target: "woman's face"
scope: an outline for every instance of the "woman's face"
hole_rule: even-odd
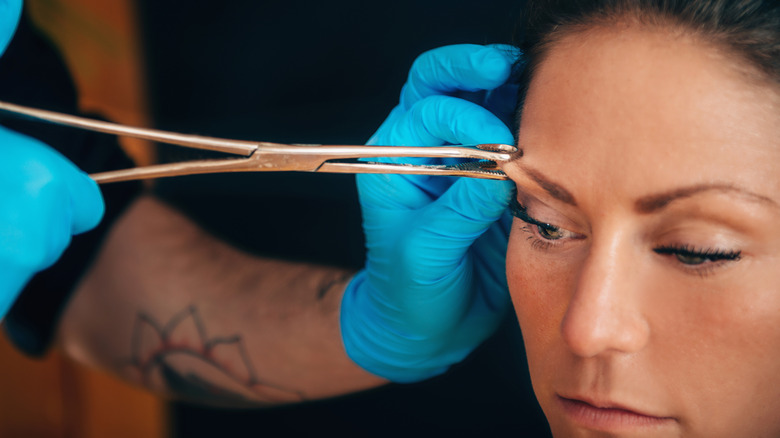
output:
[[[509,286],[525,341],[534,390],[556,436],[698,436],[703,437],[780,436],[780,101],[776,88],[734,67],[740,61],[705,44],[672,32],[627,26],[620,30],[603,29],[570,35],[555,43],[533,77],[526,99],[518,140],[525,156],[504,167],[519,189],[507,260]]]

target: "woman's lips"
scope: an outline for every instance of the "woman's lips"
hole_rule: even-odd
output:
[[[641,428],[655,428],[675,422],[673,417],[661,417],[644,414],[610,402],[598,403],[575,397],[569,398],[557,395],[558,403],[569,418],[577,424],[585,428],[603,431],[610,431]]]

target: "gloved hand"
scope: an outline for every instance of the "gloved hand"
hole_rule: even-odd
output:
[[[95,182],[56,151],[37,141],[0,126],[0,318],[4,317],[18,294],[33,274],[52,265],[68,245],[72,235],[86,231],[97,225],[103,215],[104,207],[101,194]],[[5,49],[16,27],[21,9],[21,0],[0,0],[0,53]]]
[[[18,294],[35,273],[52,265],[59,257],[68,245],[72,236],[89,230],[98,224],[104,212],[102,197],[96,183],[59,153],[37,141],[0,126],[0,273],[0,317],[4,317]]]
[[[10,41],[17,27],[22,11],[22,0],[0,0],[0,56],[2,56]]]
[[[505,274],[505,257],[510,221],[506,209],[514,189],[510,182],[434,176],[359,175],[357,179],[368,251],[366,267],[353,278],[346,290],[341,306],[341,331],[347,354],[365,370],[395,382],[414,382],[442,373],[465,357],[494,331],[510,305]],[[446,144],[513,143],[512,133],[499,118],[481,106],[454,96],[480,90],[493,90],[505,83],[518,53],[506,47],[458,45],[440,48],[423,54],[415,61],[401,95],[400,103],[368,143],[383,145],[441,145]],[[481,94],[491,102],[515,101],[515,93],[496,97],[494,92]],[[417,164],[432,163],[434,159],[414,159]],[[508,119],[509,106],[498,116]],[[408,158],[385,161],[411,162]]]

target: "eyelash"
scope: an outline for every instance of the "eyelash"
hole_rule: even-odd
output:
[[[742,255],[741,251],[735,250],[707,249],[697,249],[687,245],[668,245],[655,248],[653,251],[659,255],[674,256],[679,263],[685,269],[691,270],[703,277],[714,269],[725,263],[739,261]],[[532,248],[542,250],[547,250],[563,244],[556,241],[564,238],[552,239],[547,239],[542,236],[542,230],[548,230],[548,232],[558,232],[573,233],[550,224],[539,221],[529,215],[526,208],[519,203],[514,196],[510,203],[510,212],[514,216],[527,224],[522,229],[531,234],[528,239],[532,241]],[[694,263],[688,263],[685,259],[703,259]],[[531,230],[532,226],[536,227],[537,231]]]
[[[557,242],[565,237],[554,239],[548,239],[542,236],[542,230],[547,230],[544,232],[551,233],[562,232],[570,234],[575,234],[567,230],[564,230],[553,225],[539,221],[528,215],[526,208],[523,206],[513,197],[510,203],[510,213],[527,224],[522,229],[532,235],[527,238],[532,241],[532,248],[542,250],[548,250],[563,243]],[[530,226],[534,226],[538,229],[534,232]]]
[[[705,249],[696,249],[687,245],[671,246],[663,246],[653,249],[657,254],[662,255],[674,256],[679,263],[686,269],[692,270],[699,275],[704,276],[724,263],[740,261],[741,257],[741,251],[735,250]],[[688,263],[683,259],[702,259],[694,263]]]

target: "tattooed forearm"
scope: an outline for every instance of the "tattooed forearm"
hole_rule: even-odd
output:
[[[119,377],[144,386],[155,392],[206,404],[237,407],[278,405],[338,396],[382,385],[386,381],[363,370],[345,353],[340,330],[340,303],[350,275],[346,269],[266,258],[241,251],[211,236],[187,218],[154,198],[144,197],[136,201],[112,229],[98,257],[69,304],[60,324],[58,342],[67,355],[82,363],[116,373]]]
[[[162,324],[147,313],[138,313],[134,326],[131,343],[132,356],[129,364],[137,371],[142,382],[147,386],[163,385],[166,390],[178,397],[189,401],[216,405],[242,407],[305,400],[302,393],[275,385],[259,378],[241,335],[209,336],[196,306],[189,306]]]

